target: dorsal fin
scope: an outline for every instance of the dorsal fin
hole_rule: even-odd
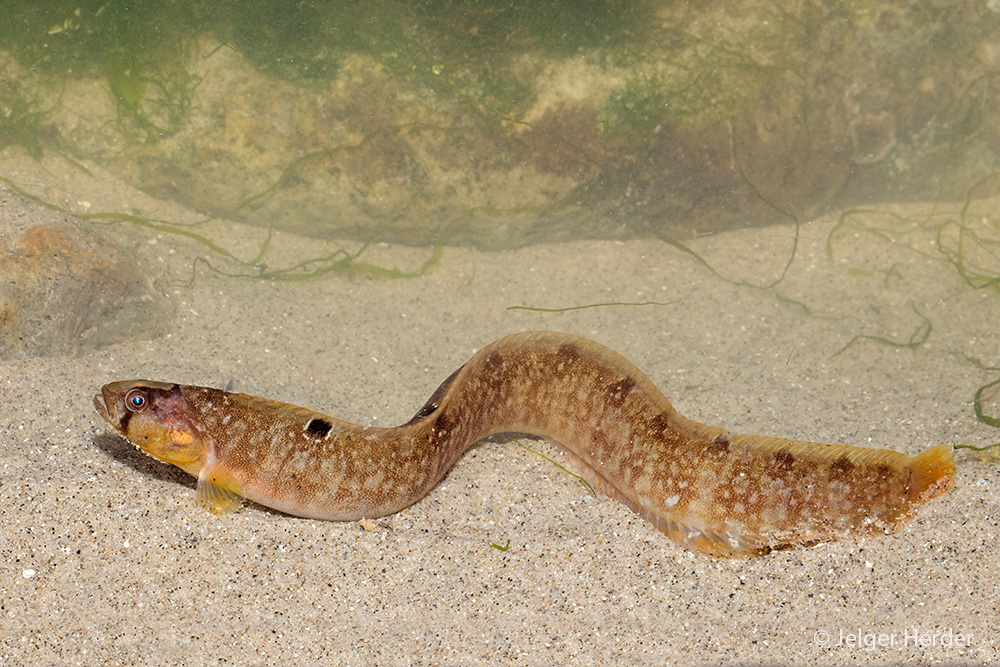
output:
[[[413,417],[401,426],[406,426],[422,420],[434,412],[440,407],[440,403],[446,393],[455,380],[458,375],[465,367],[465,364],[451,374],[433,393],[424,405],[417,411]]]

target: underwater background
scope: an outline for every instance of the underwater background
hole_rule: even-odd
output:
[[[191,477],[144,456],[112,433],[92,409],[92,396],[105,382],[135,378],[216,386],[290,402],[368,426],[401,424],[477,349],[515,330],[553,329],[596,339],[634,361],[692,419],[738,431],[917,453],[934,444],[990,448],[1000,426],[1000,192],[1000,5],[992,0],[917,3],[588,1],[294,2],[34,2],[6,0],[0,14],[0,663],[207,664],[668,664],[996,663],[1000,476],[992,450],[957,452],[956,486],[897,533],[790,550],[751,560],[711,559],[682,550],[618,502],[596,495],[554,464],[562,454],[543,441],[497,437],[472,449],[428,497],[395,515],[364,524],[305,521],[252,506],[221,519],[197,508]]]

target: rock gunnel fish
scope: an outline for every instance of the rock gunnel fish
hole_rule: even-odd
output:
[[[350,521],[393,514],[423,498],[472,444],[498,432],[526,433],[548,439],[565,450],[571,466],[596,489],[626,504],[683,547],[713,555],[756,555],[776,548],[895,530],[912,516],[916,506],[949,490],[954,482],[954,458],[951,446],[937,445],[914,457],[890,450],[826,444],[734,433],[695,422],[680,415],[646,375],[620,355],[595,342],[563,333],[531,332],[511,335],[486,346],[450,376],[407,424],[393,428],[363,427],[289,404],[212,388],[135,380],[109,383],[94,399],[95,409],[120,435],[151,456],[177,466],[196,477],[198,504],[219,515],[237,508],[244,498],[292,515],[325,520]]]

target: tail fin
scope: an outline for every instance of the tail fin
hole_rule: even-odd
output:
[[[955,465],[953,448],[949,445],[937,445],[926,450],[914,458],[911,469],[911,481],[908,495],[911,502],[920,503],[945,493],[953,486]]]

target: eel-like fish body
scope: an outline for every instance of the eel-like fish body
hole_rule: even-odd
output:
[[[563,447],[572,466],[594,487],[629,506],[685,548],[716,555],[758,554],[781,547],[894,530],[913,514],[915,506],[947,491],[953,485],[954,459],[950,445],[933,446],[915,457],[892,451],[732,433],[683,418],[646,375],[611,349],[582,338],[556,332],[531,332],[511,335],[486,346],[446,380],[408,423],[391,429],[350,424],[294,405],[211,388],[146,381],[112,382],[93,399],[98,412],[118,433],[148,454],[197,476],[198,504],[220,515],[237,507],[244,498],[292,515],[328,520],[355,520],[392,514],[423,498],[472,444],[494,433],[515,432],[543,437]]]

